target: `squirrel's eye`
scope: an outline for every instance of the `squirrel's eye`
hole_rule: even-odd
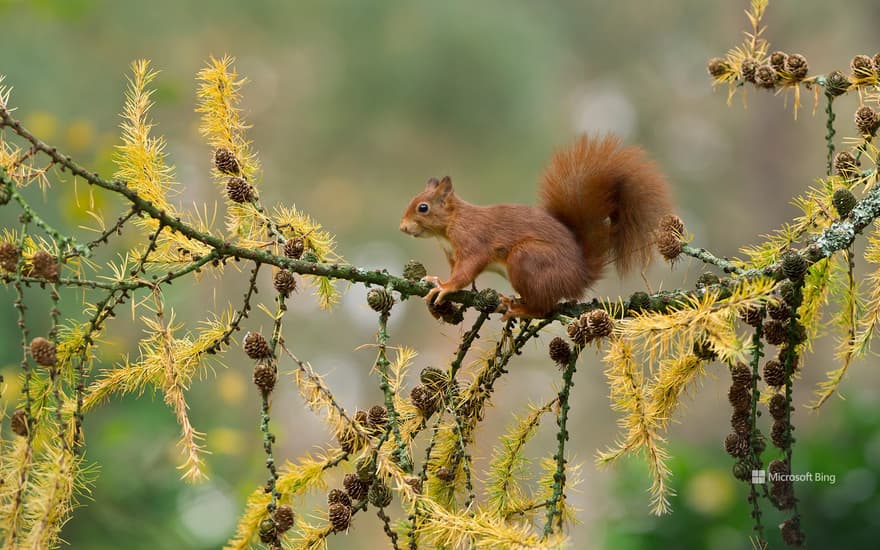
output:
[[[420,203],[417,208],[418,212],[423,214],[428,212],[429,210],[429,205],[426,203]]]

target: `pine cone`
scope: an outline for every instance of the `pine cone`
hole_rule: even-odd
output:
[[[738,461],[734,463],[732,471],[735,478],[742,481],[751,481],[751,471],[752,471],[750,466],[741,461]]]
[[[438,392],[444,390],[447,386],[449,382],[447,375],[444,371],[433,367],[426,367],[421,370],[419,377],[421,382],[429,388]]]
[[[245,335],[243,346],[245,352],[249,358],[256,360],[266,359],[271,357],[271,350],[266,340],[260,333],[251,331]]]
[[[764,313],[761,308],[757,307],[750,307],[741,312],[740,317],[745,323],[751,326],[755,326],[759,325],[763,321]]]
[[[779,51],[775,51],[770,55],[769,62],[770,66],[776,71],[780,71],[784,70],[788,56],[785,52]]]
[[[373,431],[377,433],[382,431],[388,422],[388,413],[385,407],[380,405],[373,405],[368,412],[368,425]]]
[[[259,525],[259,537],[262,542],[267,544],[276,541],[277,537],[277,528],[275,522],[270,518],[264,518]]]
[[[371,456],[364,456],[356,462],[355,468],[358,478],[364,482],[371,483],[375,476],[375,464]]]
[[[354,419],[357,424],[364,428],[367,428],[369,423],[368,412],[363,410],[357,410],[355,414],[355,418]]]
[[[592,338],[592,333],[588,325],[588,321],[584,315],[571,321],[567,327],[567,334],[574,344],[578,346],[585,346]]]
[[[43,250],[38,250],[31,259],[31,264],[30,275],[39,278],[45,279],[49,281],[53,281],[57,280],[60,270],[55,256]]]
[[[549,354],[551,359],[561,367],[567,365],[571,356],[571,351],[570,347],[566,341],[559,337],[555,337],[549,344]]]
[[[32,356],[37,364],[42,366],[53,367],[56,363],[56,349],[55,345],[45,338],[41,337],[37,337],[32,340],[30,344],[30,351]]]
[[[277,370],[274,365],[266,363],[258,363],[253,370],[253,382],[263,393],[267,394],[272,392],[277,381]]]
[[[841,151],[835,155],[833,165],[834,163],[835,173],[846,179],[850,179],[858,174],[858,162],[854,156],[847,151]]]
[[[328,494],[327,500],[329,505],[336,504],[342,504],[350,507],[352,503],[350,495],[345,491],[339,489],[333,488]]]
[[[764,380],[769,386],[778,387],[785,385],[786,376],[785,375],[785,368],[779,361],[771,360],[764,365],[763,374]]]
[[[434,475],[440,480],[446,482],[452,482],[455,478],[455,472],[450,468],[446,466],[441,466],[435,470]]]
[[[756,75],[756,71],[759,65],[756,59],[748,58],[743,60],[741,66],[741,71],[742,77],[745,81],[753,83],[755,82]]]
[[[428,275],[425,266],[416,260],[409,260],[405,265],[402,274],[404,278],[411,280],[419,280]]]
[[[793,80],[802,80],[807,76],[809,68],[806,58],[800,54],[792,54],[787,57],[785,65],[785,69],[790,75]]]
[[[24,409],[18,409],[13,414],[11,418],[11,428],[12,432],[21,437],[27,437],[29,430],[29,424],[26,412]]]
[[[782,363],[786,362],[786,357],[788,354],[788,345],[780,348],[777,355],[777,360]],[[796,372],[799,367],[799,355],[793,354],[790,359],[791,365],[791,371]],[[797,325],[799,329],[803,329],[805,331],[801,325]]]
[[[798,517],[794,517],[786,520],[780,526],[781,533],[783,540],[788,547],[802,547],[805,541],[805,535],[800,528],[800,521]]]
[[[493,289],[488,288],[480,291],[474,298],[474,306],[478,311],[486,313],[492,313],[496,311],[500,304],[500,298],[497,292]]]
[[[799,295],[799,289],[789,279],[782,282],[779,288],[779,295],[789,306],[795,307],[799,305],[801,298]]]
[[[856,111],[855,118],[855,123],[857,127],[862,135],[872,136],[875,135],[880,125],[880,117],[870,106],[862,106]]]
[[[374,311],[382,313],[388,313],[394,304],[394,300],[391,294],[384,288],[372,288],[367,295],[367,303]]]
[[[410,486],[415,494],[418,495],[422,493],[422,480],[418,477],[412,476],[405,479],[405,483]]]
[[[295,519],[295,515],[291,506],[287,505],[279,505],[274,514],[274,519],[277,530],[279,533],[283,533],[289,530],[294,525]]]
[[[767,469],[769,473],[773,474],[775,476],[784,475],[788,475],[790,472],[790,467],[787,461],[779,459],[775,459],[770,462]]]
[[[226,186],[227,197],[232,201],[239,204],[251,202],[255,199],[255,195],[253,187],[248,182],[242,178],[237,176],[229,177]]]
[[[748,411],[751,405],[751,394],[748,387],[740,384],[733,384],[730,388],[728,394],[729,401],[735,411]]]
[[[431,415],[434,411],[436,407],[436,398],[437,394],[428,389],[425,385],[417,385],[411,389],[411,400],[414,406],[418,408],[426,417]]]
[[[695,340],[693,344],[692,351],[695,357],[702,361],[709,362],[713,361],[717,359],[717,355],[711,343],[707,338],[703,337]]]
[[[371,485],[368,494],[369,503],[378,508],[385,508],[391,503],[393,496],[392,492],[386,484],[380,481],[377,481]]]
[[[305,243],[303,237],[294,237],[286,241],[284,245],[284,252],[287,257],[294,259],[299,259],[303,255],[305,248]]]
[[[329,505],[328,513],[329,519],[334,531],[339,532],[345,531],[349,528],[351,520],[351,508],[342,504],[337,503]]]
[[[680,256],[682,249],[682,245],[680,237],[670,232],[665,232],[658,235],[656,242],[657,248],[661,255],[668,261],[672,262]]]
[[[866,55],[862,55],[861,54],[853,57],[851,61],[850,67],[853,74],[856,78],[861,78],[870,77],[876,74],[875,67],[872,58]]]
[[[789,411],[789,407],[785,397],[780,394],[775,394],[770,400],[768,406],[771,416],[776,420],[783,420]]]
[[[778,302],[769,302],[767,305],[767,312],[771,318],[780,321],[787,321],[791,318],[792,312],[791,308],[785,301],[780,301]]]
[[[837,211],[839,216],[843,218],[847,217],[856,205],[858,201],[851,191],[845,188],[839,188],[834,191],[832,199],[832,203]]]
[[[613,332],[613,321],[605,310],[601,309],[597,309],[589,312],[587,319],[587,325],[593,338],[598,338],[607,337]]]
[[[752,370],[744,364],[741,363],[731,367],[731,376],[734,384],[736,384],[748,387],[752,385]]]
[[[749,439],[748,437],[744,437],[736,433],[729,433],[725,439],[725,451],[733,457],[740,458],[747,456],[750,450]]]
[[[453,325],[457,325],[463,321],[464,317],[461,309],[456,307],[452,302],[445,301],[440,304],[436,304],[435,302],[428,304],[428,309],[432,316],[443,321],[445,323]]]
[[[725,76],[730,70],[730,66],[723,59],[715,57],[709,60],[707,67],[708,72],[711,76],[715,78],[719,78]]]
[[[668,214],[663,216],[658,225],[660,233],[672,233],[680,237],[684,235],[684,224],[680,217],[673,214]]]
[[[731,426],[738,435],[747,436],[751,433],[751,424],[749,411],[735,411],[731,418]]]
[[[847,92],[851,84],[848,78],[840,71],[834,71],[827,75],[825,87],[826,90],[833,98]]]
[[[223,148],[219,148],[215,151],[214,162],[216,167],[221,173],[232,175],[238,175],[240,172],[240,165],[233,152],[228,149]]]
[[[784,275],[791,280],[799,280],[803,278],[809,266],[802,255],[794,251],[788,251],[783,254],[781,258],[782,268]]]
[[[771,439],[776,447],[784,450],[787,446],[789,441],[788,430],[788,424],[783,420],[776,420],[773,425],[771,431]]]
[[[768,64],[758,66],[755,72],[755,82],[756,86],[766,89],[773,89],[776,85],[780,78],[780,77],[774,67]]]
[[[753,434],[751,438],[752,442],[752,447],[756,455],[761,455],[766,448],[766,440],[764,436],[758,430],[757,433]]]
[[[764,322],[763,328],[766,341],[772,345],[780,345],[787,341],[788,333],[787,329],[783,322],[773,319]]]
[[[295,276],[291,271],[284,269],[276,270],[273,280],[273,285],[277,292],[286,298],[297,288],[297,282]]]
[[[0,269],[1,269],[7,272],[16,272],[19,259],[19,250],[13,243],[7,242],[2,242],[0,245]]]
[[[369,484],[359,478],[357,474],[353,473],[349,473],[344,476],[343,485],[349,497],[355,501],[359,501],[366,497],[369,489]]]
[[[787,510],[792,508],[796,501],[794,495],[792,483],[789,480],[784,482],[774,482],[771,488],[770,495],[771,500],[775,507],[780,510]]]

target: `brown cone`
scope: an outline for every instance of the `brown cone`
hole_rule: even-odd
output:
[[[19,250],[13,243],[7,242],[2,242],[0,245],[0,269],[1,269],[7,272],[16,272],[19,259]]]
[[[328,511],[329,520],[335,532],[340,532],[345,531],[349,528],[351,520],[351,507],[338,503],[334,503],[329,506]]]
[[[357,474],[353,473],[345,474],[343,481],[343,485],[350,498],[355,501],[359,501],[366,497],[369,488],[369,484],[359,478]]]
[[[253,381],[258,388],[264,393],[268,393],[272,392],[277,381],[277,370],[274,365],[266,363],[260,363],[255,366],[253,373]]]
[[[240,165],[233,152],[228,149],[223,148],[219,148],[215,151],[214,162],[217,169],[224,174],[235,175],[240,174]]]
[[[779,361],[771,360],[764,365],[763,374],[764,380],[769,386],[778,387],[785,385],[785,368]]]
[[[248,332],[245,336],[243,346],[245,352],[251,359],[258,360],[269,358],[271,355],[271,350],[268,343],[260,333],[256,332]]]
[[[279,505],[273,515],[276,527],[279,533],[283,533],[289,530],[294,525],[295,517],[292,507],[288,505]]]
[[[55,256],[44,250],[40,250],[35,253],[31,259],[31,266],[30,275],[50,281],[57,280],[60,270]]]
[[[350,496],[347,492],[340,489],[334,488],[328,494],[327,499],[329,504],[337,504],[335,503],[343,504],[350,507],[352,502]]]
[[[287,298],[297,287],[297,282],[295,276],[291,271],[285,269],[281,269],[275,272],[273,279],[273,283],[274,287],[278,293]]]
[[[38,365],[51,367],[56,365],[56,349],[55,345],[45,338],[41,337],[37,337],[32,340],[30,344],[30,351],[32,356]]]

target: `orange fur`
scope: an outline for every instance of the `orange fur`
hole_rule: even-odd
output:
[[[424,190],[413,198],[405,211],[400,227],[402,231],[417,237],[436,237],[447,243],[447,254],[452,270],[450,278],[431,291],[427,298],[441,300],[445,294],[468,287],[482,271],[494,265],[504,266],[512,286],[521,296],[521,302],[510,302],[507,316],[541,316],[550,312],[561,299],[579,299],[585,290],[600,279],[607,263],[614,261],[622,274],[636,265],[644,266],[651,260],[653,232],[660,218],[670,210],[668,185],[656,167],[639,148],[623,146],[617,137],[591,138],[584,135],[571,147],[555,154],[540,184],[540,207],[509,204],[479,206],[468,203],[457,196],[448,177],[441,180],[431,179]]]

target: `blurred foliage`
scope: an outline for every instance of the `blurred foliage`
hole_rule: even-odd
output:
[[[823,418],[806,433],[799,433],[792,470],[794,474],[812,472],[817,481],[795,481],[799,509],[803,514],[803,523],[808,531],[807,544],[809,548],[870,548],[874,546],[878,524],[876,511],[880,505],[880,439],[873,419],[880,405],[876,393],[872,396],[837,402],[835,411]],[[747,483],[737,481],[723,465],[733,463],[719,442],[715,445],[671,445],[673,458],[671,466],[681,491],[674,514],[660,518],[632,515],[632,509],[644,508],[645,472],[639,461],[632,461],[615,474],[612,489],[615,495],[600,547],[628,550],[659,548],[688,548],[712,550],[748,550],[754,547],[743,535],[752,529]],[[773,527],[785,519],[784,513],[765,507],[764,525]],[[777,529],[767,529],[769,548],[785,548]],[[820,481],[817,473],[835,477],[833,484],[825,477]],[[778,454],[771,451],[767,453],[768,460]]]

